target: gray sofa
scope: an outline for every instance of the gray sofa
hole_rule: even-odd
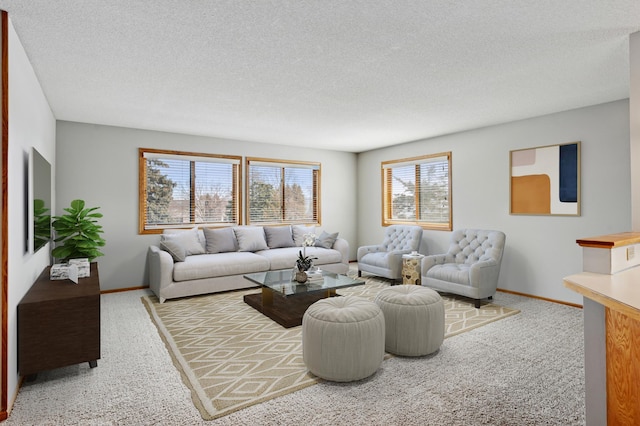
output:
[[[314,264],[325,270],[346,275],[349,267],[349,246],[347,241],[338,237],[338,233],[330,234],[324,231],[319,235],[315,235],[315,227],[293,226],[240,226],[232,228],[211,228],[183,230],[166,230],[161,236],[159,245],[151,245],[148,250],[149,286],[162,303],[167,299],[253,287],[256,285],[244,278],[244,274],[273,270],[292,269],[303,245],[305,235],[313,241],[312,246],[305,247],[306,255],[316,257]]]

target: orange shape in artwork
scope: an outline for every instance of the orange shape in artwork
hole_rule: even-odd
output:
[[[511,213],[538,214],[551,214],[551,187],[549,175],[528,175],[522,176],[512,177],[511,184]]]

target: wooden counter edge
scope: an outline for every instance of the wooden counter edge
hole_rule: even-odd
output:
[[[616,247],[640,243],[640,232],[624,232],[622,233],[612,234],[586,238],[576,240],[576,243],[582,247],[589,247],[610,249]]]
[[[640,311],[635,308],[616,299],[607,296],[565,278],[563,281],[564,286],[590,299],[599,303],[604,306],[624,314],[633,319],[640,321]]]

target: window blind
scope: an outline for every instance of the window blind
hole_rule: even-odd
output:
[[[306,223],[319,223],[319,181],[320,163],[303,163],[248,159],[247,163],[248,185],[247,198],[248,222],[253,224]]]
[[[239,182],[241,158],[219,157],[189,153],[183,155],[171,152],[141,152],[141,173],[144,173],[143,215],[144,221],[142,227],[145,231],[176,227],[183,227],[187,224],[233,225],[239,223]]]
[[[397,223],[403,223],[418,224],[426,228],[443,229],[451,229],[451,214],[450,173],[451,153],[440,154],[401,160],[385,162],[382,163],[383,182],[383,223],[387,225]]]

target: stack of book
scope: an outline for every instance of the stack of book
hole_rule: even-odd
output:
[[[55,264],[51,266],[50,271],[50,280],[62,280],[71,279],[71,277],[84,278],[90,276],[90,266],[89,262],[87,258],[80,258],[78,259],[70,259],[67,263]],[[69,269],[75,264],[76,272],[70,274]]]
[[[307,281],[311,283],[324,282],[324,279],[321,271],[316,271],[310,272],[312,271],[308,271],[306,272],[308,280]]]

